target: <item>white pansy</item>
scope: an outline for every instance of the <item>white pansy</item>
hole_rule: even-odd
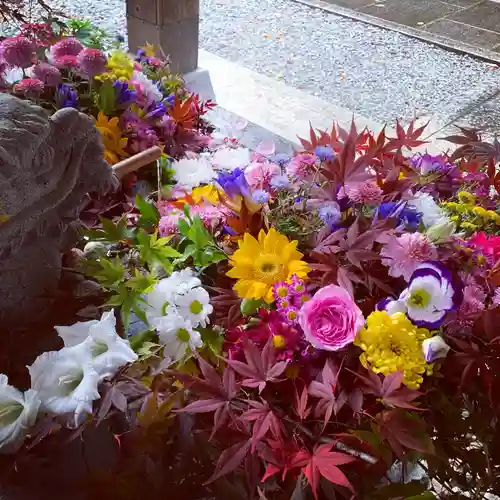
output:
[[[201,287],[196,287],[181,295],[176,298],[175,303],[178,308],[179,313],[183,318],[187,320],[195,327],[199,325],[205,327],[209,320],[208,316],[212,313],[213,307],[210,303],[210,298],[208,292]]]
[[[216,176],[216,174],[212,167],[205,158],[200,157],[198,158],[185,158],[172,162],[171,168],[174,172],[173,176],[179,185],[187,189],[191,189],[205,183],[210,183]]]
[[[159,339],[164,346],[164,356],[174,362],[178,361],[184,357],[187,351],[194,351],[203,346],[200,333],[194,330],[190,322],[186,320],[176,313],[172,313],[165,317],[158,332]]]
[[[448,352],[450,348],[442,338],[441,336],[434,336],[424,340],[422,344],[422,348],[425,359],[427,363],[431,363],[437,359],[446,357]]]
[[[100,377],[97,371],[93,367],[89,349],[80,347],[82,343],[74,347],[64,348],[59,351],[52,351],[43,353],[28,367],[31,379],[31,387],[37,392],[44,410],[56,414],[73,414],[75,427],[83,422],[88,414],[92,412],[92,402],[100,398],[98,387]]]
[[[418,192],[413,199],[407,201],[407,205],[414,207],[416,211],[422,214],[422,221],[424,226],[428,227],[448,222],[449,220],[442,208],[438,205],[430,194]]]
[[[59,335],[63,340],[66,347],[80,346],[89,350],[92,360],[92,364],[94,368],[100,375],[101,379],[115,375],[119,368],[138,359],[137,354],[132,350],[128,341],[120,337],[116,331],[116,319],[113,311],[103,313],[100,321],[93,320],[86,322],[80,322],[70,326],[57,326],[55,327]]]
[[[212,157],[212,163],[215,168],[219,169],[232,171],[238,168],[244,169],[251,161],[251,154],[249,149],[245,148],[232,148],[224,147],[217,150]]]
[[[158,88],[156,84],[140,71],[134,71],[131,80],[132,84],[138,85],[141,91],[149,100],[153,100],[157,102],[162,101],[164,97],[162,93]]]
[[[36,391],[31,389],[23,393],[17,389],[9,385],[7,376],[0,373],[0,453],[12,453],[17,451],[21,446],[29,430],[35,423],[40,405],[40,400]]]

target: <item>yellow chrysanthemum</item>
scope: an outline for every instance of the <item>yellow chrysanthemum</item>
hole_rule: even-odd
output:
[[[461,191],[457,194],[458,200],[459,198],[460,203],[467,205],[474,205],[476,201],[476,200],[475,196],[471,193],[465,191]]]
[[[116,117],[109,119],[104,113],[100,112],[98,115],[96,126],[100,133],[105,150],[104,156],[107,162],[111,164],[115,164],[122,158],[128,157],[130,155],[123,149],[127,144],[127,138],[121,138],[121,131],[119,127],[119,119]]]
[[[246,232],[243,239],[238,242],[239,248],[232,256],[230,261],[232,268],[226,275],[239,281],[233,287],[239,297],[249,299],[263,299],[268,303],[273,303],[272,287],[274,283],[290,279],[294,274],[301,278],[305,278],[310,270],[309,266],[301,260],[304,255],[296,249],[298,242],[294,240],[290,242],[287,237],[271,228],[267,234],[262,229],[259,234],[258,240]]]
[[[219,193],[217,189],[214,185],[209,184],[204,186],[194,188],[192,191],[191,197],[196,204],[198,204],[202,201],[206,201],[213,205],[217,204],[219,201]]]
[[[124,79],[129,80],[132,76],[134,69],[134,62],[132,58],[125,52],[120,50],[114,50],[108,58],[107,67],[110,73],[117,79]]]
[[[410,322],[404,313],[390,315],[385,311],[375,311],[368,316],[366,327],[359,332],[355,340],[354,344],[360,347],[364,352],[360,357],[360,361],[364,367],[368,368],[377,373],[388,375],[396,371],[401,371],[404,375],[403,382],[408,388],[417,389],[423,381],[423,374],[432,372],[432,366],[426,363],[422,348],[422,341],[432,336],[429,330],[417,327]]]

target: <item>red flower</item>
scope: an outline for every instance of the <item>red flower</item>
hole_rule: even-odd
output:
[[[500,236],[488,236],[483,232],[479,232],[474,235],[469,241],[476,249],[482,252],[484,256],[489,257],[495,262],[500,258]]]

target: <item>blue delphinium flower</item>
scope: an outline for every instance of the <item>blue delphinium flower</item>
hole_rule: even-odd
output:
[[[56,91],[55,96],[56,103],[59,108],[78,108],[78,95],[76,91],[70,86],[65,84],[59,84]]]
[[[288,163],[290,162],[291,158],[290,156],[284,153],[277,153],[270,158],[270,159],[273,163],[277,164],[281,167],[283,167]]]
[[[397,217],[399,224],[403,224],[410,230],[416,230],[421,222],[422,214],[413,207],[408,205],[404,202],[386,202],[381,204],[377,209],[376,216],[383,219],[391,217]]]
[[[334,159],[336,155],[332,148],[327,146],[319,146],[315,148],[314,152],[318,158],[322,161],[326,161]]]
[[[128,82],[118,80],[113,83],[113,87],[115,92],[115,96],[116,104],[120,107],[126,107],[135,101],[137,97],[137,91],[129,89]]]
[[[270,184],[273,189],[280,190],[289,189],[291,185],[291,183],[287,175],[277,175],[271,179]]]
[[[240,195],[245,196],[249,196],[249,186],[245,178],[243,170],[241,168],[237,168],[230,172],[220,172],[217,178],[217,182],[222,188],[226,194],[230,197],[234,197]]]
[[[252,197],[253,201],[259,204],[264,204],[268,202],[270,197],[269,193],[264,190],[256,190],[252,193]]]

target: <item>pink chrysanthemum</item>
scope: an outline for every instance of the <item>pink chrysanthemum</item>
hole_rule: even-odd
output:
[[[73,55],[67,55],[56,58],[55,57],[53,61],[56,67],[63,69],[71,69],[76,70],[79,66],[77,58],[77,56]]]
[[[77,57],[77,61],[80,69],[85,75],[89,77],[93,77],[97,75],[105,72],[107,60],[106,57],[102,51],[98,49],[86,48],[79,53]]]
[[[296,177],[300,179],[304,179],[314,171],[316,163],[318,159],[315,155],[307,154],[298,154],[289,162],[286,168],[287,174],[293,177]]]
[[[273,286],[273,295],[276,301],[279,301],[290,298],[290,285],[287,283],[283,281],[278,281],[280,282],[276,282]]]
[[[292,306],[280,311],[280,312],[286,323],[290,325],[294,325],[297,323],[298,319],[298,308]]]
[[[437,259],[437,252],[436,248],[430,240],[424,235],[420,233],[406,233],[399,236],[394,236],[385,244],[380,253],[382,257],[382,263],[389,268],[389,275],[396,277],[402,276],[407,282],[418,265],[423,262]]]
[[[35,97],[40,95],[44,91],[44,86],[43,82],[38,79],[34,78],[26,78],[15,84],[14,88],[15,92],[24,93],[25,95]]]
[[[500,304],[500,287],[497,287],[495,291],[493,296],[492,301],[494,305],[499,306]]]
[[[20,36],[7,38],[0,43],[0,54],[7,64],[11,66],[17,66],[22,68],[26,68],[32,65],[34,58],[35,44],[28,38]]]
[[[84,48],[83,44],[75,38],[71,37],[67,37],[62,39],[53,45],[50,49],[50,54],[54,60],[67,56],[77,56]]]
[[[272,178],[282,173],[278,165],[268,162],[251,162],[245,170],[245,178],[250,187],[257,189],[265,189],[269,190],[271,186],[270,183]]]
[[[368,204],[378,204],[382,202],[383,192],[381,188],[374,182],[370,181],[367,181],[354,187],[348,188],[346,193],[349,199],[355,203]]]
[[[43,82],[46,86],[55,86],[60,83],[61,79],[61,73],[59,69],[52,65],[47,63],[39,63],[34,66],[31,70],[32,75],[36,78]]]

